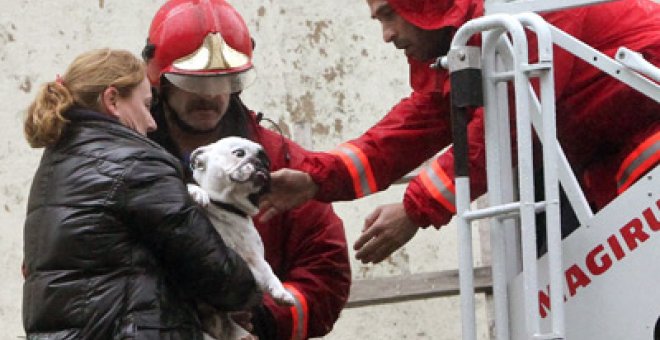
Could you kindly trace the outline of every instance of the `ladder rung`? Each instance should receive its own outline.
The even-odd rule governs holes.
[[[497,216],[504,218],[518,215],[521,206],[521,202],[512,202],[504,204],[475,210],[469,210],[465,212],[462,216],[466,220],[470,221],[478,219],[482,219],[490,217]],[[535,211],[538,212],[545,210],[546,201],[535,202],[534,205]]]
[[[513,71],[505,71],[501,72],[494,73],[488,78],[494,82],[505,82],[513,79],[514,75]]]
[[[552,69],[552,63],[550,62],[538,62],[540,63],[524,65],[526,66],[523,67],[524,72],[529,76],[533,77],[537,77],[541,75],[542,73],[553,70]]]
[[[535,334],[533,337],[534,340],[563,340],[566,338],[565,337],[552,333],[547,333],[543,334]]]

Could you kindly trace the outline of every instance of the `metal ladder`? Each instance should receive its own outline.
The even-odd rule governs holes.
[[[548,268],[551,287],[562,287],[562,256],[559,211],[559,185],[560,181],[581,224],[592,218],[593,214],[556,138],[553,67],[552,49],[555,44],[659,102],[660,98],[660,87],[639,73],[657,81],[660,77],[658,69],[645,61],[633,52],[622,48],[614,60],[549,24],[537,14],[525,12],[521,13],[497,13],[472,20],[459,28],[452,41],[448,56],[439,58],[434,66],[448,68],[452,85],[452,118],[455,156],[457,225],[458,230],[462,328],[463,339],[476,340],[472,236],[471,223],[479,219],[490,218],[495,328],[497,339],[503,340],[510,339],[507,289],[509,280],[522,269],[524,285],[525,333],[527,339],[566,339],[562,289],[550,289],[551,317],[551,329],[541,333],[538,311],[537,281],[536,212],[545,210],[549,264]],[[484,105],[488,192],[488,208],[471,209],[467,151],[467,109]],[[545,201],[535,202],[532,158],[532,127],[542,143]],[[518,171],[514,177],[512,162],[507,82],[513,82],[515,101]],[[547,1],[532,1],[521,7],[500,4],[492,7],[492,11],[517,12],[515,8],[530,9],[529,3],[541,4],[543,11],[604,1],[564,1],[557,2],[555,8],[548,8]],[[538,42],[538,63],[529,63],[525,26],[536,34]],[[468,39],[482,32],[482,47],[467,46]],[[531,85],[531,79],[539,79],[539,98]],[[516,221],[521,225],[519,239]]]

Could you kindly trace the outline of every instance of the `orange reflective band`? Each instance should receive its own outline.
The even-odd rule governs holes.
[[[360,184],[358,171],[353,164],[349,157],[343,153],[342,153],[337,150],[334,150],[329,153],[336,155],[340,158],[347,168],[353,180],[353,186],[355,193],[356,198],[364,197]]]
[[[617,185],[617,190],[619,194],[627,189],[645,173],[660,162],[660,130],[643,142],[625,158],[616,175]]]
[[[290,309],[292,316],[292,325],[291,340],[300,340],[307,339],[307,335],[309,315],[308,307],[306,299],[293,285],[286,283],[282,284],[294,297],[295,301],[294,305]]]
[[[453,183],[449,177],[436,162],[438,161],[433,161],[430,168],[423,169],[420,174],[420,178],[425,188],[430,192],[432,197],[452,213],[456,212],[455,203],[455,188]]]
[[[351,176],[356,197],[359,198],[377,192],[377,187],[374,175],[367,157],[359,148],[349,143],[341,144],[336,150],[330,152],[340,157],[340,158],[347,168]]]

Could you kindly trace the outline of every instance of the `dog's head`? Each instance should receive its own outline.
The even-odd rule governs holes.
[[[194,178],[198,185],[208,193],[211,200],[232,205],[250,216],[255,215],[258,211],[258,202],[259,196],[268,190],[270,179],[269,167],[270,163],[266,154],[258,143],[239,137],[227,137],[216,142],[196,149],[190,156],[190,162]]]

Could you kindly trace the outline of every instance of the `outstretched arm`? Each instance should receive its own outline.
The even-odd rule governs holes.
[[[447,105],[439,93],[422,94],[414,93],[411,97],[404,99],[398,104],[379,122],[358,138],[342,144],[329,152],[312,152],[305,155],[304,159],[290,166],[301,171],[285,170],[273,173],[271,193],[263,199],[261,209],[266,219],[312,198],[326,202],[357,199],[386,189],[394,182],[449,144],[450,140]]]

